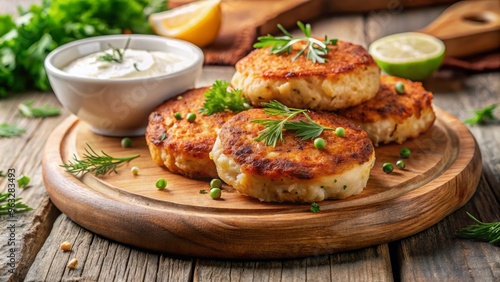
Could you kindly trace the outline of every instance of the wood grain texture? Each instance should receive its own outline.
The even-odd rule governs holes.
[[[320,255],[370,246],[407,237],[431,226],[459,207],[465,204],[475,191],[481,170],[481,157],[473,138],[463,124],[450,115],[438,110],[439,118],[432,129],[420,137],[401,145],[380,146],[376,150],[377,161],[367,186],[361,194],[342,200],[321,202],[321,213],[309,213],[309,205],[277,204],[263,203],[248,197],[242,196],[229,187],[224,187],[222,200],[214,201],[206,194],[200,194],[199,189],[209,189],[208,182],[188,179],[171,173],[151,162],[145,142],[140,138],[133,139],[135,147],[124,149],[119,144],[120,139],[104,137],[91,133],[87,125],[72,117],[57,128],[47,142],[43,164],[45,184],[52,201],[63,212],[82,226],[97,233],[120,242],[143,248],[175,254],[204,257],[231,258],[288,258]],[[69,160],[75,155],[81,157],[87,144],[112,156],[142,155],[130,164],[140,168],[140,175],[132,176],[125,167],[119,170],[120,174],[99,177],[89,174],[77,177],[65,172],[59,165]],[[383,173],[380,168],[385,161],[397,162],[399,149],[403,146],[411,147],[412,155],[407,161],[407,170],[393,172],[390,176]],[[155,181],[163,176],[169,183],[166,190],[157,190],[154,186]],[[88,217],[88,210],[94,211],[94,216]],[[144,240],[144,234],[150,234],[150,240]]]

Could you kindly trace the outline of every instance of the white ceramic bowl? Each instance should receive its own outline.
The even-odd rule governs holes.
[[[152,35],[135,35],[114,35],[94,37],[72,42],[59,47],[52,51],[45,59],[45,67],[52,89],[63,106],[67,108],[81,120],[89,124],[94,133],[110,136],[135,136],[144,134],[148,121],[148,117],[154,108],[166,100],[194,86],[201,73],[204,59],[203,52],[193,44],[184,41]],[[144,78],[133,78],[105,79],[78,77],[66,72],[62,69],[75,60],[90,54],[109,49],[109,44],[115,47],[122,48],[130,37],[129,49],[170,52],[193,60],[184,68],[169,74]]]

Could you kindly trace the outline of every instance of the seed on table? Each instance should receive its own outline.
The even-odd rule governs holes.
[[[66,251],[70,251],[72,247],[71,243],[69,241],[65,241],[60,244],[60,249],[66,252]]]
[[[78,260],[76,258],[72,258],[74,259],[71,259],[69,263],[67,264],[67,268],[72,269],[76,269],[78,264]]]

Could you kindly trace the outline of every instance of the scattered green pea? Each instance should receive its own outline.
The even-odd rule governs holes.
[[[161,178],[156,181],[155,186],[160,190],[161,190],[165,189],[167,185],[167,181],[165,179]]]
[[[408,158],[410,156],[411,152],[409,148],[405,147],[401,149],[400,152],[400,156],[403,158]]]
[[[216,188],[211,188],[209,194],[211,198],[215,200],[220,199],[221,195],[221,193],[222,193],[220,188],[214,187]]]
[[[132,146],[132,142],[131,138],[127,137],[126,137],[122,139],[121,142],[121,146],[125,148],[131,147]]]
[[[194,122],[196,118],[196,114],[192,113],[188,113],[186,117],[187,121],[190,122]]]
[[[396,166],[400,169],[402,170],[405,169],[406,165],[404,161],[405,160],[399,160],[396,162]]]
[[[337,127],[335,130],[335,132],[336,136],[341,137],[343,137],[345,134],[345,129],[342,127]]]
[[[382,167],[383,171],[388,174],[390,174],[394,169],[393,165],[391,163],[387,162],[388,163],[384,163]]]
[[[175,114],[174,112],[174,117],[178,120],[182,119],[182,117],[181,113],[177,112]]]
[[[405,92],[404,85],[401,81],[399,81],[395,83],[395,89],[398,94],[403,94]]]
[[[135,176],[136,174],[137,176],[139,172],[139,168],[135,166],[134,165],[131,169],[131,173]]]
[[[219,179],[215,178],[211,180],[210,185],[211,188],[221,188],[222,186],[222,181]]]
[[[314,144],[315,148],[320,149],[326,148],[325,147],[325,140],[322,138],[317,138],[314,140]]]

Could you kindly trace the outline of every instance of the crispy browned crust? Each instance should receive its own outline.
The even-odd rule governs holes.
[[[219,134],[224,154],[234,159],[236,163],[240,164],[243,173],[264,176],[272,179],[285,178],[308,179],[329,175],[342,173],[368,161],[373,153],[374,148],[366,133],[357,126],[344,118],[332,113],[320,112],[309,112],[310,117],[321,125],[333,128],[345,127],[345,137],[337,137],[333,130],[326,130],[319,136],[326,141],[326,147],[320,150],[314,147],[313,140],[302,140],[295,136],[295,131],[283,131],[284,142],[278,142],[276,147],[267,146],[262,142],[254,141],[260,131],[264,129],[264,126],[250,121],[257,119],[276,118],[265,114],[262,109],[252,109],[238,114],[223,125]]]
[[[336,75],[348,73],[360,68],[366,68],[372,66],[376,66],[376,63],[368,52],[361,46],[339,40],[336,45],[327,45],[330,49],[326,56],[327,62],[323,64],[318,63],[314,63],[310,60],[308,60],[305,54],[300,56],[293,62],[292,59],[302,47],[302,43],[296,43],[291,53],[287,53],[271,55],[269,48],[256,49],[236,63],[236,70],[245,75],[252,74],[253,76],[260,77],[267,79],[281,79],[315,77],[329,78],[330,79]]]
[[[148,128],[147,126],[145,137],[153,159],[159,165],[165,166],[164,161],[161,157],[161,151],[165,151],[168,154],[182,155],[189,159],[207,163],[209,166],[202,170],[198,169],[183,169],[172,165],[166,167],[174,173],[181,174],[191,178],[204,178],[211,177],[216,170],[215,165],[209,158],[209,154],[212,148],[216,138],[218,129],[234,114],[229,112],[222,113],[218,113],[208,116],[199,113],[199,109],[203,107],[204,95],[208,87],[191,89],[165,102],[158,107],[150,114]],[[197,114],[195,122],[188,122],[186,117],[189,112]],[[178,121],[173,115],[178,112],[184,117]]]
[[[347,118],[356,122],[366,123],[370,123],[389,118],[394,119],[398,124],[413,115],[419,119],[424,108],[432,108],[432,104],[433,96],[431,92],[425,90],[420,82],[415,82],[402,78],[382,75],[380,88],[375,97],[359,105],[338,111],[339,114]],[[404,84],[405,94],[398,94],[395,89],[395,83],[400,81]]]

